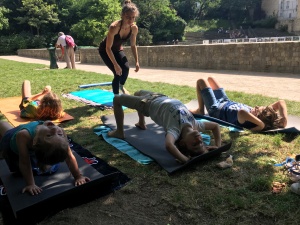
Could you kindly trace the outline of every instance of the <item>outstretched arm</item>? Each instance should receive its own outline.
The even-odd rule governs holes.
[[[286,127],[287,125],[287,117],[288,113],[287,112],[287,108],[286,104],[284,100],[280,100],[272,104],[271,105],[274,110],[279,112],[279,114],[282,118],[279,125],[281,127]]]
[[[16,138],[17,146],[19,150],[19,169],[25,181],[26,185],[22,190],[22,193],[28,192],[32,195],[36,195],[42,192],[42,189],[35,184],[35,181],[33,175],[30,159],[28,146],[31,145],[32,140],[27,130],[22,130],[17,133]]]
[[[179,161],[182,163],[184,163],[188,161],[190,159],[183,154],[182,154],[176,146],[175,143],[175,139],[173,135],[169,133],[166,134],[165,143],[166,149]]]
[[[68,152],[68,156],[66,160],[67,166],[68,164],[69,169],[73,176],[75,180],[75,186],[78,186],[83,184],[91,180],[89,178],[84,176],[80,173],[76,159],[72,152],[70,148],[69,148]]]

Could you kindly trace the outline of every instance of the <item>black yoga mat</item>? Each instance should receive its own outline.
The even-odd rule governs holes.
[[[126,113],[124,118],[124,122],[125,140],[130,144],[146,155],[152,158],[164,169],[171,174],[193,164],[210,158],[220,154],[221,152],[229,150],[231,146],[231,143],[223,146],[217,149],[196,157],[184,164],[178,163],[175,159],[165,148],[164,142],[165,140],[165,133],[163,128],[154,123],[149,117],[146,117],[147,129],[145,130],[140,130],[133,125],[138,121],[137,113]],[[113,129],[116,129],[116,127],[114,115],[108,115],[101,118],[104,124],[108,126]]]
[[[65,208],[69,207],[73,207],[105,195],[124,186],[129,179],[127,176],[115,168],[110,166],[102,160],[92,155],[90,152],[71,140],[70,141],[70,146],[77,161],[80,170],[83,175],[89,177],[91,181],[83,185],[75,187],[74,184],[74,179],[71,175],[66,163],[61,163],[59,170],[54,174],[46,176],[34,176],[37,185],[43,189],[42,193],[36,196],[32,196],[26,193],[22,194],[21,191],[25,184],[23,179],[20,175],[16,175],[10,172],[4,159],[0,160],[0,176],[7,193],[8,200],[6,204],[9,202],[11,210],[1,208],[2,214],[8,214],[12,212],[15,218],[13,218],[9,215],[3,215],[7,224],[18,223],[23,222],[29,224],[38,222],[42,220],[47,216],[52,215]],[[2,204],[6,201],[2,199]]]
[[[276,134],[277,133],[287,133],[300,134],[300,117],[292,115],[288,115],[288,122],[286,127],[285,128],[273,129],[274,130],[261,131],[260,133]],[[222,120],[211,117],[207,115],[193,115],[197,118],[202,118],[207,120],[212,121],[224,126],[229,126],[242,130],[245,128],[240,127]],[[199,103],[195,100],[193,100],[186,104],[186,106],[190,109],[192,109],[197,108],[198,104]]]

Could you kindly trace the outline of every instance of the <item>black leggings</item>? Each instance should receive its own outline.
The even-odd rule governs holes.
[[[119,94],[119,84],[124,85],[127,79],[129,72],[129,64],[127,59],[126,56],[123,51],[113,52],[115,59],[122,69],[122,74],[121,76],[117,75],[115,71],[114,66],[107,54],[106,51],[99,51],[99,53],[102,59],[108,68],[112,71],[114,75],[114,80],[113,78],[112,85],[113,93],[115,94]]]

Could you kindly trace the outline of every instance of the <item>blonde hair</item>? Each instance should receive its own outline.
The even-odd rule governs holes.
[[[51,92],[47,94],[41,99],[41,100],[39,105],[37,109],[37,119],[40,120],[54,120],[62,117],[62,112],[63,112],[62,108],[61,101],[56,94],[55,94]]]
[[[139,15],[139,11],[136,5],[129,0],[125,0],[124,3],[121,14],[123,16],[128,13],[135,13],[135,16],[138,17]]]
[[[282,127],[281,122],[281,118],[275,110],[270,106],[265,106],[267,107],[263,107],[258,113],[257,116],[265,125],[264,129],[262,130],[267,130],[280,128]]]

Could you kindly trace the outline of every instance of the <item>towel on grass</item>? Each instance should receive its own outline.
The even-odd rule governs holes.
[[[0,110],[1,112],[7,119],[12,125],[16,127],[16,126],[27,123],[34,120],[27,118],[21,118],[20,116],[20,112],[19,105],[21,101],[21,97],[8,97],[10,98],[6,98],[0,99]],[[67,121],[74,119],[72,116],[65,112],[64,111],[63,117],[56,120],[54,120],[51,122],[58,123],[59,123]]]
[[[112,129],[107,126],[100,126],[95,128],[94,129],[94,133],[98,135],[98,136],[102,136],[105,141],[115,147],[115,148],[131,157],[133,159],[141,164],[148,164],[154,161],[149,157],[143,154],[127,142],[121,139],[110,137],[108,137],[107,132],[111,130]]]

